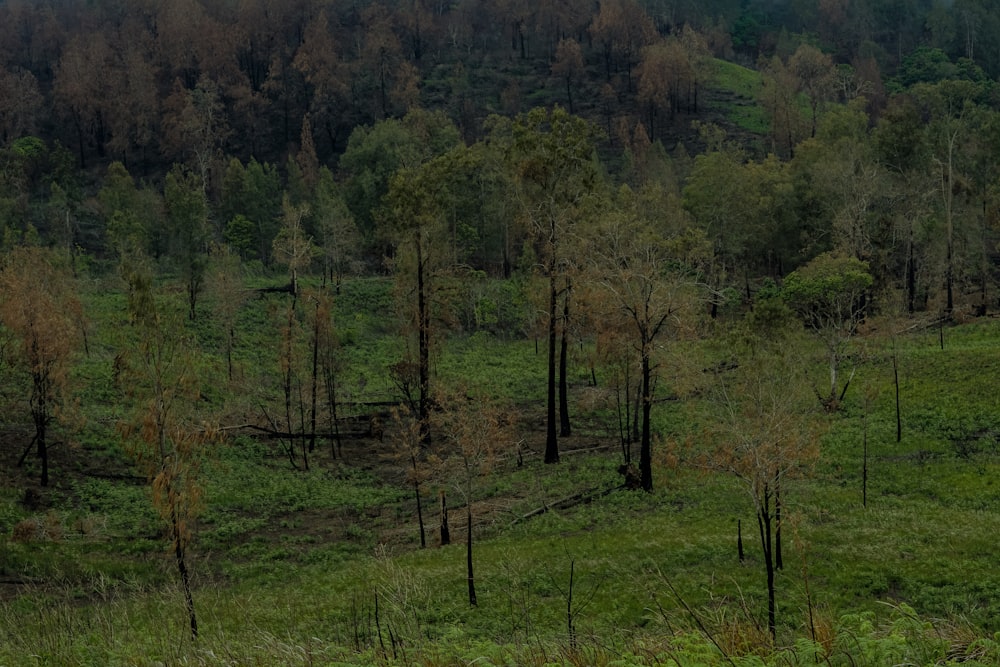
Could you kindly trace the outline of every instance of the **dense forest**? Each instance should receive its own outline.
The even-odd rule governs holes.
[[[878,664],[995,658],[1000,583],[980,559],[1000,499],[985,480],[1000,468],[992,375],[1000,286],[1000,6],[986,0],[606,1],[0,0],[0,643],[65,664],[313,662],[312,655],[382,664],[548,663],[549,651],[563,664],[690,664]],[[160,604],[185,609],[159,630],[140,608]],[[869,622],[873,600],[892,605],[891,628]],[[456,547],[463,549],[462,576],[437,574]],[[323,580],[338,601],[319,601],[308,579]],[[669,555],[634,556],[670,535]],[[311,620],[272,619],[275,603]],[[577,630],[596,599],[592,637]],[[311,647],[285,654],[282,633]],[[255,623],[232,629],[244,609]],[[434,663],[437,642],[452,651]]]
[[[591,122],[606,187],[616,183],[670,193],[715,246],[717,287],[766,276],[778,278],[818,253],[836,248],[870,263],[879,287],[903,288],[908,309],[921,308],[944,287],[949,309],[955,294],[979,289],[978,307],[989,304],[995,216],[996,77],[1000,63],[991,23],[999,19],[988,3],[650,3],[622,2],[385,3],[138,3],[3,2],[0,128],[4,166],[0,200],[7,248],[35,232],[45,242],[107,259],[120,250],[123,234],[139,233],[141,250],[155,257],[177,255],[178,220],[171,216],[171,195],[194,189],[203,195],[201,252],[214,240],[269,268],[285,194],[292,206],[309,206],[302,225],[310,237],[329,241],[338,216],[357,228],[360,238],[342,243],[355,272],[382,272],[389,247],[383,216],[390,179],[402,167],[415,167],[462,144],[478,162],[469,165],[481,193],[463,192],[464,254],[455,258],[492,275],[510,275],[527,236],[503,205],[503,123],[538,106],[558,106]],[[128,233],[121,227],[130,210],[146,212]],[[729,62],[748,66],[735,84]]]

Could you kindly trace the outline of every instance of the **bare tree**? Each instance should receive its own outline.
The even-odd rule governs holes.
[[[476,491],[483,479],[489,475],[507,453],[515,448],[515,439],[511,430],[512,422],[508,411],[485,396],[468,396],[461,392],[437,400],[442,409],[435,415],[439,423],[437,427],[448,443],[440,451],[441,462],[439,468],[444,479],[454,485],[466,503],[466,565],[469,603],[473,606],[477,605],[473,560],[473,505]]]
[[[751,500],[757,519],[767,585],[768,625],[773,640],[776,636],[777,611],[775,574],[781,565],[780,549],[781,507],[787,488],[786,480],[805,471],[818,456],[818,438],[809,419],[809,394],[804,381],[801,364],[781,347],[781,340],[772,329],[770,341],[759,336],[744,352],[733,368],[717,373],[711,395],[718,410],[709,438],[716,445],[705,461],[709,467],[729,473],[739,481]]]
[[[616,338],[630,347],[638,370],[638,392],[641,418],[639,471],[643,490],[652,491],[651,416],[658,375],[656,348],[671,334],[678,336],[694,319],[693,305],[696,301],[695,270],[710,254],[710,245],[703,233],[684,224],[684,215],[677,209],[673,213],[674,220],[668,229],[657,229],[639,215],[638,198],[626,188],[619,193],[614,205],[615,213],[607,215],[599,227],[587,254],[591,257],[593,278],[599,285],[602,296],[597,302],[605,305],[600,319],[603,327],[618,330]]]

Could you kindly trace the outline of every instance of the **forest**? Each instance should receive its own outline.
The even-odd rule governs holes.
[[[0,0],[0,664],[757,665],[999,664],[1000,586],[991,541],[1000,521],[1000,433],[995,398],[1000,388],[1000,7],[988,0],[740,0],[337,1],[333,0]]]

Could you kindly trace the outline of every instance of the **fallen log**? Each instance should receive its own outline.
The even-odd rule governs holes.
[[[626,485],[622,484],[604,489],[589,489],[558,500],[550,504],[544,505],[514,519],[509,525],[512,526],[518,523],[542,514],[550,510],[561,510],[570,508],[576,505],[586,503],[598,498],[608,495],[616,491],[625,489]]]

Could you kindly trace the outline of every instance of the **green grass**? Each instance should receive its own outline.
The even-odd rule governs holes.
[[[817,464],[785,487],[784,569],[778,574],[779,649],[769,649],[761,631],[766,590],[750,498],[734,478],[694,467],[711,411],[698,406],[706,394],[698,391],[656,405],[655,422],[672,444],[656,443],[653,495],[619,491],[569,509],[553,509],[522,522],[522,515],[584,490],[620,484],[614,422],[606,407],[587,401],[589,372],[581,354],[572,373],[577,446],[609,445],[584,454],[565,453],[559,466],[544,466],[539,455],[545,364],[533,341],[482,333],[440,339],[435,356],[435,382],[464,385],[516,403],[525,459],[504,458],[476,494],[476,609],[466,599],[464,519],[460,497],[444,479],[426,482],[424,511],[429,530],[437,520],[436,492],[448,490],[454,545],[419,550],[413,495],[401,465],[382,460],[392,439],[348,441],[341,458],[333,459],[325,441],[312,456],[310,471],[292,469],[277,442],[240,436],[214,446],[203,466],[205,505],[190,552],[202,638],[187,642],[183,601],[146,485],[136,476],[117,442],[113,427],[122,410],[119,391],[109,386],[121,296],[95,291],[91,357],[82,358],[76,372],[87,417],[70,470],[54,467],[55,486],[42,509],[25,508],[19,488],[0,491],[0,577],[12,580],[0,601],[0,664],[427,664],[728,664],[712,641],[719,642],[737,664],[817,664],[808,611],[825,634],[830,664],[931,664],[973,639],[982,665],[999,660],[992,634],[1000,628],[1000,574],[995,567],[993,538],[1000,530],[1000,455],[994,397],[1000,393],[1000,378],[989,372],[1000,355],[1000,325],[992,320],[948,328],[943,351],[933,330],[898,339],[904,439],[895,442],[895,408],[888,346],[871,340],[840,412],[814,416],[825,425]],[[346,285],[341,310],[345,389],[357,401],[394,395],[384,369],[401,357],[402,345],[366,307],[389,309],[392,285],[383,280]],[[246,379],[274,374],[280,299],[249,300],[242,317],[238,355]],[[266,384],[246,389],[221,382],[205,401],[231,407],[231,391],[250,391],[262,401],[278,400]],[[684,354],[694,367],[709,368],[718,349],[691,343]],[[15,526],[28,520],[53,529],[28,541],[10,541]],[[864,417],[870,451],[867,508],[860,501]],[[819,384],[826,374],[822,352],[806,339],[804,353]],[[208,317],[192,329],[211,356],[218,353]],[[574,570],[574,644],[566,628],[570,564]],[[736,522],[742,522],[747,561],[736,559]],[[218,365],[206,364],[215,379],[223,377]],[[663,392],[676,389],[665,375]]]
[[[734,99],[719,105],[718,111],[722,112],[731,123],[753,134],[764,136],[770,132],[770,123],[765,110],[757,101],[762,85],[762,78],[760,73],[733,63],[721,60],[713,60],[713,77],[711,81],[712,86],[731,95]]]

